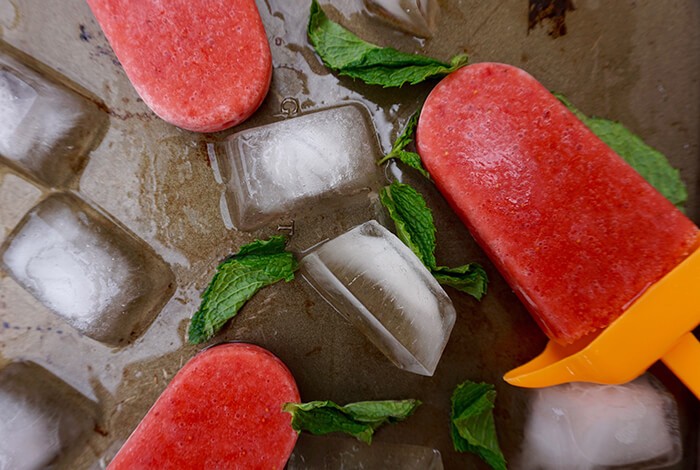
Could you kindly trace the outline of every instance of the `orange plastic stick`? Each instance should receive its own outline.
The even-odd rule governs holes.
[[[700,322],[700,303],[696,294],[700,286],[700,249],[695,252],[649,289],[627,309],[625,313],[586,345],[585,342],[566,347],[551,342],[542,354],[526,364],[507,373],[503,378],[510,384],[523,387],[542,387],[576,381],[616,384],[630,381],[642,373],[657,360],[662,359],[677,376],[700,398],[700,344],[691,332]]]

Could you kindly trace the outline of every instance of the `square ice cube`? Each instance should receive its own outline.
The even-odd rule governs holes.
[[[7,142],[10,137],[15,131],[27,114],[38,97],[36,91],[28,84],[23,81],[17,76],[6,69],[0,69],[0,142]]]
[[[310,113],[278,122],[235,133],[223,143],[215,147],[215,159],[226,186],[226,198],[233,225],[240,230],[251,230],[262,226],[284,215],[293,216],[302,208],[305,213],[325,211],[351,203],[353,196],[366,196],[378,180],[378,169],[376,162],[380,155],[376,134],[367,111],[362,105],[353,103]]]
[[[30,362],[14,362],[0,371],[0,470],[31,470],[45,468],[54,468],[55,464],[67,464],[72,453],[78,450],[96,424],[97,408],[95,403],[91,401],[42,367]]]
[[[301,434],[287,464],[286,470],[389,469],[412,470],[444,470],[440,452],[436,449],[421,446],[378,442],[373,442],[371,446],[357,440],[349,438],[338,438]]]
[[[97,143],[106,129],[108,118],[96,105],[67,87],[42,75],[24,64],[8,53],[0,51],[0,161],[27,176],[49,186],[56,187],[64,186],[83,167],[88,153]]]
[[[308,251],[300,261],[301,274],[327,302],[359,329],[398,367],[422,375],[432,376],[448,340],[456,318],[454,307],[446,293],[413,252],[394,235],[375,221],[369,221]]]
[[[72,194],[58,193],[47,198],[26,215],[0,250],[0,260],[11,276],[48,308],[60,316],[82,333],[96,340],[115,345],[126,342],[140,334],[152,321],[172,293],[174,280],[169,267],[142,241]]]
[[[677,406],[673,397],[650,375],[646,374],[632,382],[621,385],[604,385],[585,383],[574,383],[534,390],[525,429],[521,467],[525,469],[552,469],[567,468],[583,470],[615,467],[654,468],[668,467],[680,461],[682,453]]]

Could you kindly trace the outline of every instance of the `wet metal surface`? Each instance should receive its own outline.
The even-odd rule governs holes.
[[[0,39],[56,71],[103,103],[110,121],[103,140],[90,155],[84,170],[67,185],[143,239],[170,267],[176,279],[175,293],[145,333],[127,347],[113,348],[81,336],[22,289],[8,275],[0,274],[0,365],[19,359],[38,363],[100,405],[99,432],[94,432],[71,468],[90,468],[115,452],[180,367],[201,348],[185,344],[187,324],[218,262],[255,237],[273,235],[286,221],[249,233],[233,231],[222,214],[222,186],[211,166],[206,147],[238,131],[353,100],[361,102],[368,108],[384,151],[434,84],[386,90],[332,75],[323,66],[306,41],[307,0],[258,0],[272,50],[274,70],[271,89],[259,112],[241,126],[215,135],[200,135],[175,128],[152,115],[136,94],[83,0],[0,0]],[[700,4],[695,0],[579,1],[566,17],[567,34],[553,40],[545,26],[528,30],[528,1],[483,2],[472,0],[441,0],[430,39],[407,35],[367,12],[362,0],[322,1],[328,14],[371,42],[445,59],[466,51],[473,61],[500,61],[523,67],[550,89],[563,93],[585,113],[619,120],[664,154],[679,168],[689,190],[687,214],[700,223],[700,27]],[[375,440],[439,448],[446,469],[484,466],[476,457],[453,452],[447,427],[450,395],[455,386],[466,379],[495,383],[498,394],[495,416],[501,445],[508,459],[515,462],[521,443],[527,391],[510,387],[501,380],[503,373],[540,352],[545,337],[434,188],[404,168],[402,177],[416,185],[436,214],[439,264],[456,265],[476,260],[484,265],[490,278],[489,292],[482,303],[449,289],[457,312],[456,324],[434,377],[423,377],[396,369],[370,342],[342,319],[301,279],[264,289],[246,305],[237,318],[211,341],[240,340],[256,343],[271,350],[285,362],[296,377],[303,400],[331,399],[337,402],[397,398],[420,398],[424,404],[410,420],[379,431]],[[290,248],[298,252],[381,213],[372,203],[329,213],[295,218]],[[0,243],[35,202],[51,192],[0,166]],[[679,468],[697,468],[698,402],[660,365],[652,371],[665,382],[680,402],[685,458]]]

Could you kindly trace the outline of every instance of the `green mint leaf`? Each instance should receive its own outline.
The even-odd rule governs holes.
[[[285,237],[281,235],[275,235],[266,240],[256,240],[241,247],[236,255],[234,255],[234,258],[239,258],[250,255],[272,255],[284,253],[287,241]]]
[[[404,53],[392,48],[383,48],[364,41],[340,25],[330,20],[323,11],[316,0],[312,0],[308,28],[308,35],[311,43],[326,66],[342,75],[359,79],[368,84],[386,87],[399,87],[406,83],[416,84],[432,77],[444,76],[465,65],[468,61],[467,55],[456,55],[449,64],[421,55]]]
[[[479,264],[473,263],[453,268],[438,266],[434,255],[436,244],[436,230],[432,214],[421,194],[409,185],[395,182],[388,186],[383,188],[380,194],[380,200],[394,222],[398,238],[410,248],[433,275],[440,284],[451,286],[480,300],[486,293],[488,282],[487,274]]]
[[[408,166],[416,170],[429,180],[431,180],[431,176],[423,166],[420,156],[417,153],[403,150],[397,152],[391,157],[396,158]]]
[[[405,400],[394,400],[372,401],[357,402],[348,404],[341,408],[357,421],[368,423],[391,423],[400,421],[411,415],[421,403],[419,400],[411,399]]]
[[[298,432],[305,431],[318,435],[326,434],[334,432],[342,432],[353,436],[365,443],[370,444],[375,430],[383,424],[401,421],[410,416],[421,403],[419,400],[409,399],[407,400],[396,400],[359,402],[340,406],[331,401],[315,401],[301,404],[293,403],[286,403],[283,407],[283,411],[290,413],[292,417],[292,428]]]
[[[286,239],[282,236],[274,236],[267,240],[257,240],[242,247],[239,252],[222,263],[218,268],[211,282],[202,295],[202,301],[198,311],[193,316],[188,333],[188,342],[195,344],[209,340],[229,320],[235,316],[243,305],[260,289],[282,280],[291,281],[298,267],[297,262],[292,253],[285,251]]]
[[[596,117],[589,117],[573,106],[569,100],[559,94],[553,94],[586,125],[596,135],[619,155],[655,188],[681,210],[688,196],[686,187],[680,177],[679,171],[671,166],[668,160],[662,153],[647,145],[638,137],[620,123],[602,118]]]
[[[378,161],[379,165],[391,159],[395,158],[401,161],[405,164],[421,173],[426,178],[431,179],[429,174],[422,165],[421,158],[417,153],[405,150],[414,140],[414,136],[421,110],[420,107],[409,119],[402,132],[394,143],[389,154],[388,154]]]
[[[499,446],[495,429],[495,423],[492,411],[494,406],[496,393],[493,385],[484,383],[476,383],[468,380],[456,387],[452,396],[451,419],[450,428],[455,451],[475,453],[494,469],[499,470],[506,470],[506,462]]]
[[[476,263],[470,263],[465,265],[453,268],[445,267],[437,267],[432,270],[432,274],[440,284],[449,286],[472,296],[481,301],[487,290],[488,282],[488,277],[482,266]]]
[[[394,143],[392,147],[392,153],[397,151],[404,150],[408,145],[412,144],[414,140],[414,136],[422,108],[422,104],[412,115],[407,122],[402,132]]]
[[[397,235],[416,255],[429,270],[436,266],[436,260],[434,254],[436,243],[435,233],[436,231],[431,210],[427,206],[422,196],[411,185],[395,182],[388,186],[383,188],[380,195],[380,201],[387,209],[396,226]]]

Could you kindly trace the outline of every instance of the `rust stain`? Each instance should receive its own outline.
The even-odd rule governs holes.
[[[565,20],[567,11],[574,11],[575,8],[572,0],[529,0],[528,32],[538,25],[543,23],[546,19],[550,24],[549,35],[555,39],[566,34],[567,30]]]

